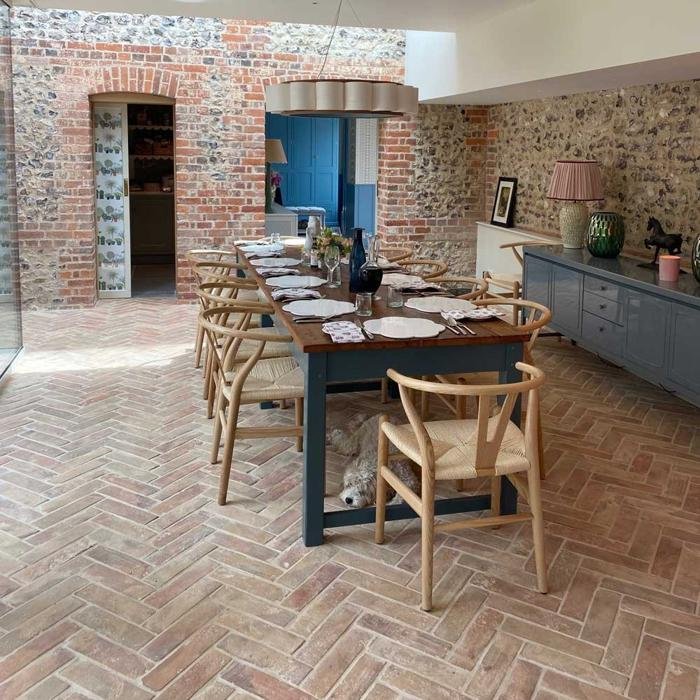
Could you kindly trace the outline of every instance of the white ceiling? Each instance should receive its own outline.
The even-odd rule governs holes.
[[[142,0],[32,0],[17,0],[16,5],[33,5],[44,8],[87,10],[102,12],[142,13],[166,15],[202,16],[235,19],[245,19],[329,25],[333,23],[338,6],[338,0],[150,0],[146,3]],[[517,6],[527,4],[533,0],[343,0],[340,25],[439,31],[453,31],[455,27],[468,22],[477,22]]]

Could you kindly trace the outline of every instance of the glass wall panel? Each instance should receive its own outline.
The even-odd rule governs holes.
[[[0,376],[5,371],[21,346],[21,332],[18,252],[16,216],[15,163],[13,121],[11,49],[10,38],[10,9],[5,3],[0,1]]]

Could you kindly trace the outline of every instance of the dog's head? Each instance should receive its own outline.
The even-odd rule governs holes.
[[[344,487],[339,496],[342,503],[353,508],[361,508],[375,504],[376,492],[376,477],[371,477],[366,474],[358,473],[360,474],[346,474],[344,481]]]

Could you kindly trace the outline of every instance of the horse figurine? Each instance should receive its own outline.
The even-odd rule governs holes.
[[[683,242],[683,238],[681,234],[666,234],[660,222],[655,217],[650,217],[647,226],[647,231],[653,231],[650,237],[644,240],[645,247],[648,249],[655,247],[655,256],[651,264],[657,264],[659,252],[661,248],[666,249],[669,255],[676,255],[681,253],[681,247]]]

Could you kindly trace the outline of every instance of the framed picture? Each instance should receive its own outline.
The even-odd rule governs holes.
[[[507,227],[512,227],[516,196],[517,178],[503,177],[499,177],[493,208],[491,220],[491,224]]]

